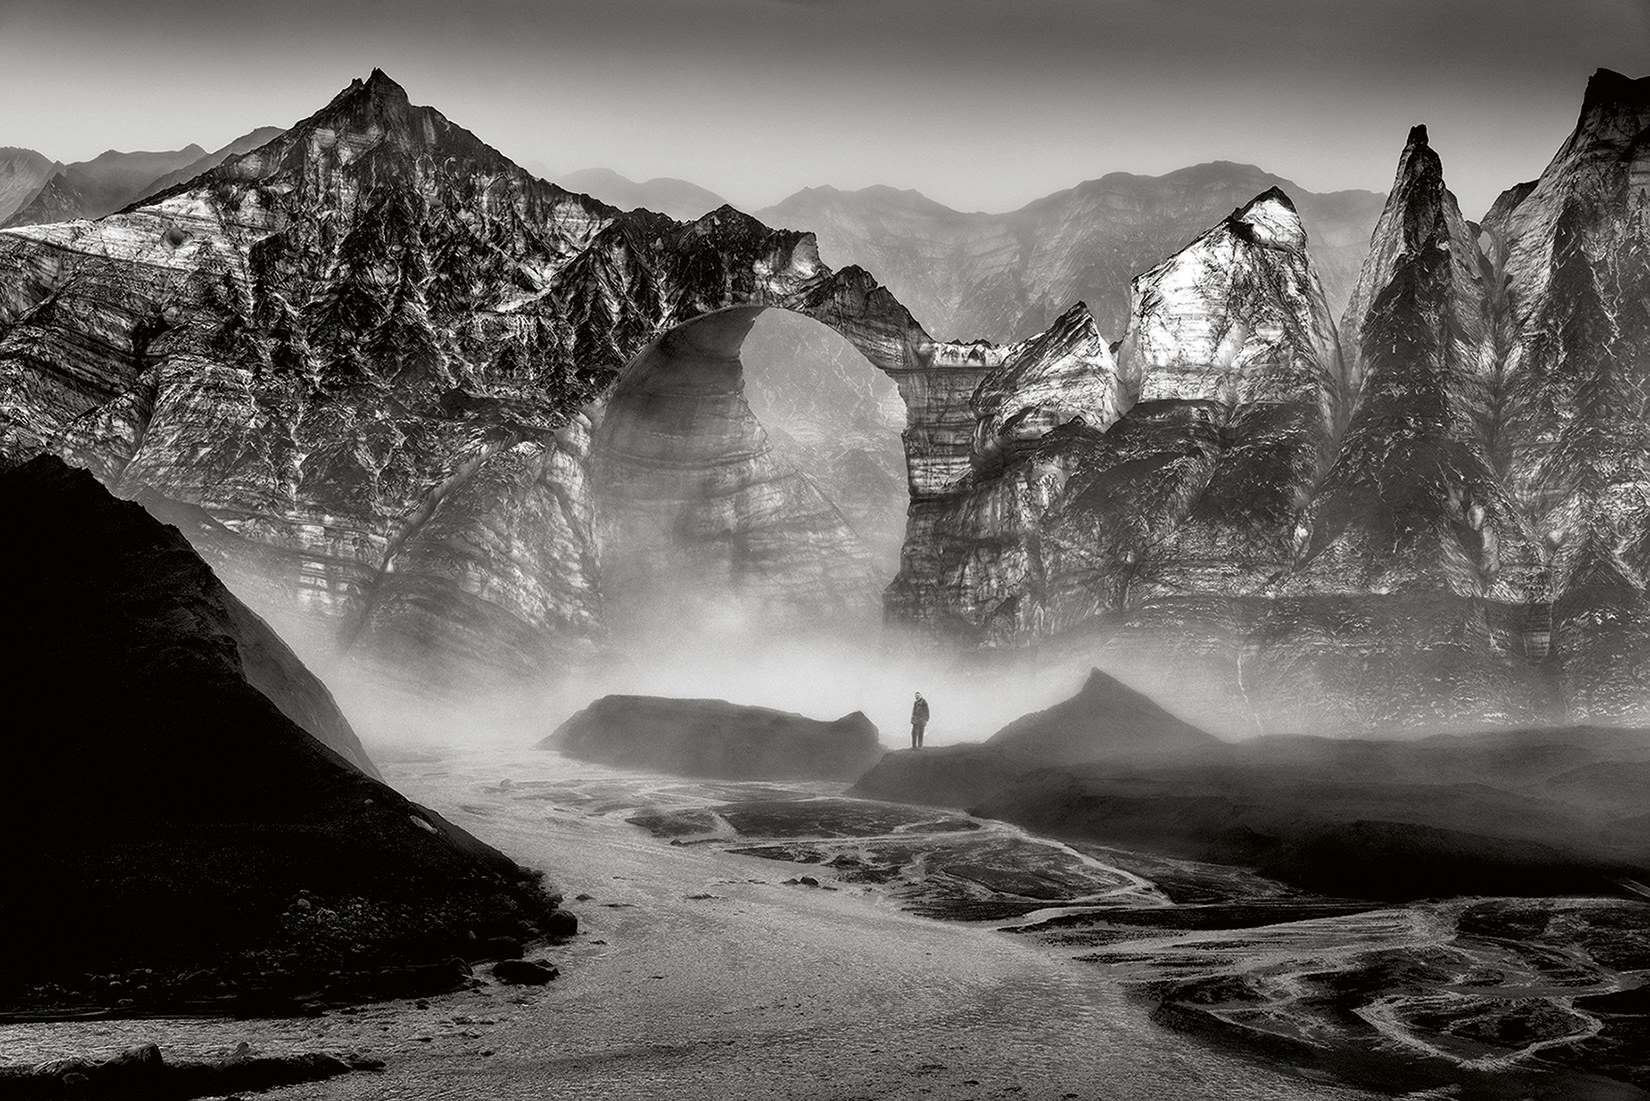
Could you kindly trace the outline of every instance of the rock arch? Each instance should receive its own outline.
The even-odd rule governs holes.
[[[881,591],[892,579],[910,496],[916,487],[947,475],[934,462],[934,411],[955,403],[959,429],[977,378],[964,364],[957,393],[929,385],[936,347],[895,300],[861,273],[833,277],[822,292],[784,303],[746,303],[703,312],[656,337],[627,363],[595,418],[590,467],[599,517],[605,616],[621,632],[661,618],[730,614],[771,624],[793,621],[863,628],[880,617]],[[784,376],[764,380],[763,369]]]

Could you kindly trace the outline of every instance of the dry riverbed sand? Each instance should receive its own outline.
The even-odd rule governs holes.
[[[481,988],[422,1002],[392,1002],[310,1019],[253,1021],[149,1020],[0,1026],[0,1049],[7,1064],[106,1052],[153,1040],[174,1058],[219,1058],[244,1040],[257,1052],[353,1051],[385,1060],[386,1071],[271,1091],[276,1099],[805,1098],[1221,1098],[1352,1098],[1366,1095],[1272,1070],[1154,1026],[1113,980],[1057,949],[980,924],[945,923],[906,913],[883,891],[817,874],[831,890],[784,883],[814,869],[667,841],[625,821],[639,810],[736,797],[734,787],[599,770],[544,752],[474,750],[442,758],[391,763],[384,769],[390,783],[530,866],[548,869],[584,925],[573,944],[528,954],[555,962],[562,976],[545,988],[504,987],[479,968]]]

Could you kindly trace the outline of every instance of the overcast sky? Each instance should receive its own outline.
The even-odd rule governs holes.
[[[406,86],[414,102],[433,105],[522,164],[547,175],[600,165],[639,179],[662,174],[690,179],[754,209],[809,184],[909,186],[959,208],[1001,210],[1113,170],[1155,174],[1213,158],[1252,162],[1314,190],[1387,187],[1409,125],[1424,121],[1467,215],[1479,216],[1500,189],[1537,175],[1573,124],[1588,74],[1602,65],[1637,77],[1650,73],[1650,0],[631,0],[0,0],[0,141],[74,161],[108,149],[216,147],[259,125],[293,123],[377,64]]]

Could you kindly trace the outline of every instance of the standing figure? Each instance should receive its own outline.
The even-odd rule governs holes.
[[[912,749],[921,749],[923,742],[924,730],[929,720],[930,714],[929,705],[920,692],[916,692],[911,717],[912,728],[911,733]]]

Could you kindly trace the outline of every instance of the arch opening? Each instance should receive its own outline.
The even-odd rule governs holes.
[[[908,503],[904,448],[905,406],[894,380],[830,326],[785,308],[751,305],[713,311],[671,329],[630,361],[607,399],[595,432],[591,462],[599,513],[604,615],[616,639],[657,631],[749,634],[798,628],[863,635],[880,628],[883,590],[896,574]]]

